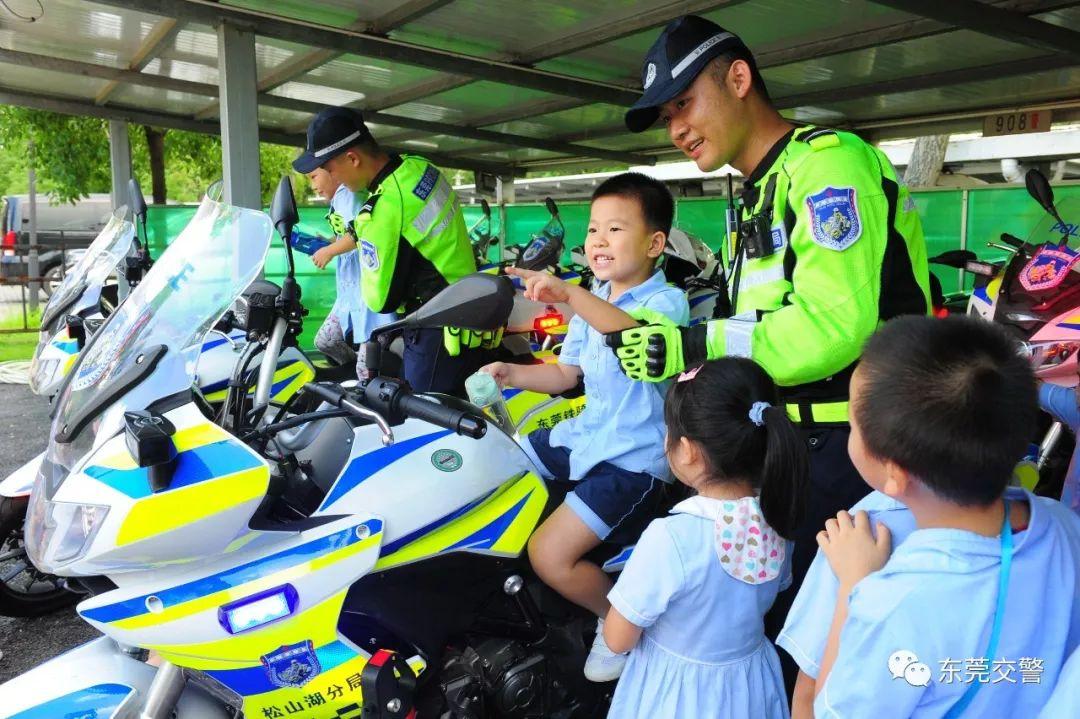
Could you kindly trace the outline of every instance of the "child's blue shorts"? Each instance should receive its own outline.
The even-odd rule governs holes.
[[[666,482],[646,473],[629,472],[606,461],[596,465],[579,481],[569,480],[569,448],[550,446],[550,430],[540,429],[528,434],[529,446],[525,449],[547,474],[545,478],[555,491],[566,491],[565,502],[586,525],[603,541],[625,545],[635,543],[646,526],[662,509],[667,496]]]

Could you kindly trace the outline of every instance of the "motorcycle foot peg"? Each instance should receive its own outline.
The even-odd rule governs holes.
[[[416,675],[406,660],[396,652],[381,649],[374,653],[361,672],[361,691],[363,698],[362,715],[363,719],[415,719],[417,713],[413,707],[416,684]]]

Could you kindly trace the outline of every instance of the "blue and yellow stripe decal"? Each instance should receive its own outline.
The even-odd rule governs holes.
[[[273,376],[273,382],[270,392],[270,400],[275,403],[282,404],[297,392],[306,383],[315,378],[315,370],[305,362],[298,360],[294,360],[285,363],[279,364]],[[229,380],[225,379],[210,384],[200,388],[206,400],[212,403],[223,402],[227,395]],[[248,395],[253,395],[255,391],[254,385],[249,391]]]
[[[543,481],[535,474],[527,473],[521,477],[510,481],[494,492],[457,510],[417,532],[398,539],[386,545],[375,567],[379,571],[453,551],[477,551],[511,557],[517,556],[521,553],[539,520],[547,501],[548,493]]]
[[[180,429],[173,435],[173,443],[178,453],[172,481],[167,489],[154,493],[149,484],[149,468],[138,468],[127,450],[121,433],[101,449],[102,458],[85,467],[83,473],[132,499],[134,503],[124,516],[115,541],[121,547],[263,498],[269,483],[269,465],[249,448],[217,425],[205,421],[196,425]]]
[[[79,613],[87,620],[127,630],[167,623],[284,583],[310,573],[377,545],[382,540],[383,522],[373,517],[360,524],[279,552],[194,581],[98,607],[79,609]],[[157,597],[165,608],[161,612],[151,613],[145,604],[151,596]]]
[[[412,452],[430,443],[450,435],[451,431],[439,431],[400,441],[366,453],[351,460],[320,506],[319,511],[326,510],[368,478]]]

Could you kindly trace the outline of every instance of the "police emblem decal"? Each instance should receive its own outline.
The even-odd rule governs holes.
[[[368,270],[377,270],[380,265],[378,253],[377,249],[373,243],[366,239],[361,241],[360,246],[361,261],[364,268]]]
[[[647,90],[654,82],[657,74],[657,69],[655,63],[649,63],[647,67],[646,74],[643,84],[643,89]]]
[[[289,645],[284,645],[272,653],[262,656],[261,660],[269,680],[274,686],[300,688],[322,671],[322,669],[311,640],[306,640],[300,643]]]
[[[818,193],[809,195],[806,200],[811,220],[811,236],[814,242],[829,249],[841,251],[851,246],[861,236],[861,225],[856,202],[856,191],[854,187],[842,188],[827,187]]]

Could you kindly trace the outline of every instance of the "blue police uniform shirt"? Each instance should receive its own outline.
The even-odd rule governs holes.
[[[1065,663],[1080,641],[1080,519],[1057,501],[1012,488],[1005,496],[1030,504],[1030,520],[1026,530],[1015,532],[1011,570],[997,656],[986,660],[986,667],[971,659],[985,655],[994,621],[1001,563],[1001,539],[952,528],[916,529],[893,553],[886,565],[857,584],[849,600],[849,615],[841,633],[838,657],[813,707],[819,719],[880,716],[939,718],[958,702],[972,681],[982,684],[964,715],[975,717],[1035,717],[1048,700]]]
[[[817,679],[835,609],[839,583],[824,554],[819,550],[807,572],[789,611],[783,628],[775,642],[792,657],[802,672]],[[893,549],[902,543],[916,528],[914,517],[906,506],[881,492],[873,491],[853,506],[849,512],[866,511],[872,528],[876,529],[878,523],[885,524],[890,530]]]
[[[361,291],[361,274],[362,270],[358,250],[353,250],[336,257],[336,285],[337,297],[329,313],[337,318],[343,333],[351,329],[353,342],[359,344],[367,341],[373,330],[395,320],[397,315],[390,313],[381,314],[371,311],[363,302]],[[356,217],[362,204],[361,200],[345,185],[340,185],[331,200],[331,208],[349,222]]]
[[[582,414],[557,424],[550,436],[550,445],[570,449],[570,480],[581,480],[595,465],[606,461],[628,472],[645,473],[665,480],[670,477],[664,450],[663,404],[668,383],[649,383],[630,380],[621,370],[615,352],[604,343],[604,335],[591,327],[578,315],[570,322],[559,359],[559,363],[581,367],[584,379],[586,403]],[[682,327],[689,323],[689,307],[685,294],[678,288],[668,285],[662,270],[657,270],[643,283],[625,292],[611,303],[627,313],[642,306],[661,313]],[[610,284],[604,283],[593,292],[606,301],[610,295]]]

